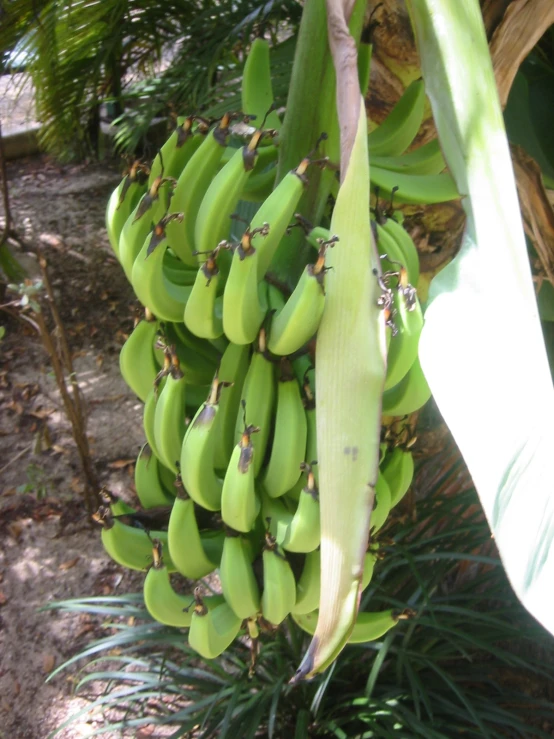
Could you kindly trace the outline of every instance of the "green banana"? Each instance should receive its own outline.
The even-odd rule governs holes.
[[[306,266],[293,292],[282,309],[275,314],[272,319],[268,339],[268,348],[271,353],[282,356],[292,354],[297,351],[311,339],[317,331],[325,305],[325,291],[324,287],[325,265],[325,254],[328,247],[334,244],[335,240],[321,243],[316,264]]]
[[[399,610],[397,609],[391,609],[381,612],[359,612],[354,627],[348,640],[352,644],[364,643],[375,640],[383,636],[401,620],[406,620],[414,616],[415,612],[410,609]],[[318,610],[303,615],[297,614],[293,614],[293,618],[297,625],[309,634],[314,635],[318,619]]]
[[[307,420],[298,383],[288,360],[282,360],[281,365],[281,371],[277,386],[277,396],[275,426],[269,461],[261,477],[261,483],[266,493],[271,497],[278,497],[284,494],[296,484],[300,476],[301,464],[305,458],[307,438]]]
[[[371,171],[371,184],[379,188],[380,195],[385,198],[390,198],[394,192],[394,197],[396,202],[419,205],[440,203],[458,199],[462,196],[458,191],[452,177],[448,172],[432,175],[419,175],[396,172],[379,167],[372,164]]]
[[[189,350],[196,356],[207,359],[213,366],[212,376],[220,361],[227,344],[221,348],[215,346],[214,343],[208,340],[201,339],[188,330],[184,323],[173,323],[168,327],[173,333],[175,337],[170,340],[176,344],[176,349],[179,350],[181,346],[185,347]]]
[[[193,500],[207,510],[216,511],[221,509],[221,502],[223,482],[215,473],[214,460],[215,445],[218,431],[217,418],[221,391],[228,383],[221,382],[216,375],[213,381],[208,398],[199,409],[186,431],[181,448],[180,459],[180,468],[183,485]]]
[[[387,481],[383,474],[379,474],[375,488],[375,506],[372,512],[371,517],[370,527],[372,534],[376,534],[383,526],[391,510],[391,491]]]
[[[234,246],[230,270],[225,286],[223,297],[223,331],[231,343],[240,345],[253,343],[257,335],[267,312],[266,285],[263,281],[258,287],[258,250],[253,247],[252,242],[255,236],[262,235],[266,238],[269,231],[269,227],[267,223],[258,229],[246,230],[239,243]]]
[[[376,242],[378,251],[381,257],[381,263],[383,270],[390,271],[392,280],[395,281],[393,276],[395,270],[399,270],[400,267],[405,268],[404,261],[404,253],[397,241],[379,222],[375,222],[375,225],[377,237]],[[408,273],[408,280],[412,275]]]
[[[221,313],[222,301],[218,297],[218,291],[221,274],[216,258],[225,244],[223,242],[209,253],[206,260],[200,267],[183,313],[184,323],[189,330],[198,337],[206,339],[216,339],[224,333]]]
[[[166,236],[166,227],[168,222],[177,218],[174,214],[165,217],[157,224],[151,236],[147,236],[132,266],[131,281],[134,290],[141,303],[146,306],[161,320],[173,322],[182,322],[185,307],[193,288],[172,283],[168,278],[164,269],[164,257],[169,245]]]
[[[425,88],[422,80],[415,80],[407,87],[399,100],[383,122],[373,131],[368,136],[368,148],[372,163],[371,176],[373,180],[373,156],[394,156],[402,154],[411,144],[418,132],[423,120],[425,101]]]
[[[182,332],[178,332],[176,328],[178,324],[169,322],[164,325],[164,331],[160,343],[164,343],[174,348],[174,350],[179,360],[180,366],[185,375],[189,387],[193,385],[199,385],[206,388],[206,392],[199,402],[203,402],[208,393],[209,387],[219,362],[218,358],[214,360],[208,358],[197,350],[184,343],[181,339]],[[203,340],[194,337],[199,342]]]
[[[155,448],[161,456],[159,460],[169,469],[177,475],[182,443],[185,434],[186,402],[186,379],[180,368],[178,359],[175,354],[171,354],[171,367],[157,400],[154,418],[154,428]]]
[[[254,478],[258,475],[263,464],[272,424],[272,420],[276,394],[274,366],[265,356],[266,348],[265,329],[263,327],[258,336],[258,341],[251,358],[249,368],[243,386],[241,402],[246,409],[246,413],[249,424],[260,429],[251,443],[255,452],[253,464],[254,470]],[[239,413],[236,420],[235,433],[235,442],[239,442],[243,438],[244,421]]]
[[[122,377],[130,389],[139,397],[141,401],[145,402],[159,369],[154,354],[154,349],[158,328],[158,322],[147,312],[146,317],[138,322],[120,350],[119,359],[119,366]]]
[[[302,615],[310,613],[318,608],[320,595],[321,563],[320,549],[317,549],[306,554],[304,565],[302,572],[296,586],[296,601],[291,610],[291,615]]]
[[[389,453],[385,457],[380,466],[380,473],[385,479],[389,486],[391,494],[391,508],[397,505],[408,491],[412,482],[414,474],[414,465],[413,456],[411,452],[400,447],[396,447]]]
[[[202,200],[212,180],[216,174],[227,143],[229,132],[229,124],[233,116],[229,114],[225,114],[216,127],[210,131],[200,146],[187,163],[179,177],[171,201],[171,210],[183,214],[183,221],[174,221],[169,224],[167,230],[168,241],[175,254],[187,265],[193,266],[198,264],[194,234],[197,215]]]
[[[441,173],[446,167],[446,165],[438,139],[434,139],[429,142],[407,153],[397,156],[371,156],[371,166],[377,166],[381,168],[412,175],[433,175]]]
[[[424,375],[418,358],[417,357],[408,372],[398,384],[383,393],[382,415],[387,416],[401,416],[408,415],[418,410],[428,401],[431,396],[431,391]]]
[[[261,205],[249,224],[250,233],[263,228],[264,224],[269,224],[269,233],[264,237],[261,231],[253,239],[253,246],[256,250],[257,254],[258,281],[263,279],[283,238],[292,219],[301,197],[307,185],[306,170],[310,163],[310,158],[304,158],[296,168],[287,173]]]
[[[291,612],[294,615],[302,615],[307,614],[318,608],[320,595],[321,575],[321,564],[320,549],[307,553],[306,556],[303,571],[297,583],[297,598],[296,603]],[[371,582],[377,557],[377,551],[374,544],[372,549],[365,554],[363,575],[361,583],[361,591],[365,590]]]
[[[156,178],[160,177],[177,178],[181,173],[187,162],[203,141],[208,130],[205,124],[200,119],[200,125],[193,131],[195,116],[188,116],[178,120],[176,128],[169,136],[152,162],[148,183],[148,187],[152,186]]]
[[[112,492],[105,486],[100,490],[99,494],[102,505],[109,507],[112,516],[123,516],[127,514],[132,514],[136,513],[136,508],[134,508]]]
[[[155,537],[163,543],[164,551],[169,552],[168,545],[168,534],[164,531],[148,531],[142,527],[128,525],[113,517],[109,508],[101,507],[97,513],[93,515],[94,520],[102,524],[101,538],[104,547],[109,556],[117,563],[129,569],[138,570],[146,570],[152,562],[152,541]],[[168,552],[166,559],[166,564],[168,571],[173,572],[177,570]]]
[[[296,600],[296,584],[293,572],[284,554],[280,551],[276,541],[270,534],[266,534],[266,544],[262,554],[263,564],[263,588],[261,604],[261,610],[264,619],[275,626],[279,625],[289,614],[294,607]]]
[[[233,532],[228,531],[225,540],[219,569],[219,573],[223,595],[235,614],[242,619],[250,618],[256,615],[260,609],[261,602],[259,589],[252,566],[252,553],[248,540]]]
[[[202,599],[199,594],[199,589],[195,589],[195,596],[196,602],[192,615],[188,638],[189,645],[202,657],[206,659],[214,659],[224,652],[239,634],[242,625],[242,621],[225,601],[211,604],[208,599]]]
[[[191,607],[194,601],[190,595],[180,595],[174,591],[170,581],[169,573],[162,557],[162,544],[160,540],[153,539],[153,563],[148,572],[144,582],[143,589],[144,603],[150,615],[158,622],[166,625],[181,628],[190,626],[192,618],[192,612]]]
[[[281,122],[276,112],[272,111],[267,115],[273,105],[273,97],[270,62],[270,49],[268,41],[261,37],[257,37],[252,43],[243,70],[241,93],[242,97],[242,110],[257,121],[262,121],[267,114],[266,127],[279,130],[281,126]]]
[[[243,384],[247,373],[250,361],[250,347],[245,345],[241,346],[230,343],[222,356],[218,374],[222,382],[228,383],[229,387],[220,399],[216,422],[217,430],[214,451],[214,467],[219,470],[225,470],[229,463],[235,443],[234,437],[236,420],[239,413]]]
[[[125,222],[120,234],[118,249],[119,253],[119,260],[124,271],[128,281],[132,283],[132,272],[134,263],[144,244],[147,237],[153,228],[152,221],[152,214],[147,212],[139,216],[139,209],[146,195],[144,195]]]
[[[223,241],[229,238],[231,224],[230,219],[237,206],[243,190],[254,167],[258,155],[257,148],[262,137],[266,132],[257,129],[248,144],[236,150],[234,155],[212,180],[203,198],[197,213],[194,238],[197,252],[202,253],[210,253]]]
[[[143,412],[143,424],[145,435],[148,445],[159,461],[162,460],[160,451],[157,446],[155,438],[155,430],[154,426],[157,403],[159,395],[165,384],[171,361],[169,356],[166,356],[166,365],[160,372],[149,393],[146,399]]]
[[[400,261],[405,265],[407,271],[410,284],[417,286],[419,278],[419,257],[416,246],[412,239],[403,226],[392,217],[386,219],[382,225],[383,231],[391,236],[396,242],[402,253],[403,257]]]
[[[258,427],[245,423],[240,441],[235,447],[225,474],[221,497],[221,515],[224,522],[236,531],[247,533],[252,529],[260,509],[260,501],[255,489],[255,475],[254,460],[256,455],[251,436],[259,431]]]
[[[417,295],[407,298],[404,290],[400,285],[393,289],[393,308],[394,322],[396,329],[392,334],[387,354],[387,373],[385,383],[385,391],[391,388],[401,381],[410,369],[418,354],[419,339],[423,326],[423,315]]]
[[[136,492],[142,508],[147,509],[154,508],[160,506],[169,506],[173,504],[174,498],[166,492],[161,482],[159,470],[159,463],[157,458],[151,451],[147,443],[140,450],[135,464],[134,479]]]
[[[137,161],[131,167],[129,172],[122,180],[112,193],[107,204],[105,220],[108,237],[115,255],[119,260],[119,241],[122,230],[129,216],[146,190],[146,174],[144,165]]]
[[[301,468],[307,473],[307,483],[300,495],[296,509],[282,539],[279,543],[286,550],[292,552],[306,553],[312,551],[318,547],[321,539],[320,521],[319,496],[311,466],[304,463]]]
[[[204,577],[212,572],[217,568],[219,561],[213,561],[210,555],[214,553],[213,548],[209,547],[206,542],[206,537],[199,532],[194,506],[194,502],[191,498],[178,495],[171,511],[168,528],[168,542],[172,560],[180,574],[189,579],[196,580]],[[223,539],[223,532],[217,532],[217,538]]]

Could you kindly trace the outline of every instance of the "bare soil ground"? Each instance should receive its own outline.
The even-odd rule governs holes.
[[[49,602],[74,597],[139,591],[141,580],[111,562],[104,553],[97,530],[90,525],[82,497],[83,482],[78,455],[47,356],[37,335],[10,310],[0,311],[0,324],[7,331],[0,343],[0,619],[0,736],[12,739],[41,739],[85,703],[71,696],[73,685],[69,672],[44,683],[53,669],[101,633],[100,620],[83,615],[38,611]],[[115,167],[104,165],[57,166],[43,156],[11,163],[8,170],[12,215],[19,233],[31,244],[42,246],[72,351],[80,387],[86,402],[91,453],[101,480],[117,494],[133,499],[132,464],[143,441],[141,405],[119,377],[118,352],[133,323],[134,297],[108,243],[103,224],[105,202],[121,175]],[[64,739],[86,736],[98,725],[90,716],[58,736]],[[18,252],[32,276],[38,272],[35,258]],[[5,305],[11,298],[6,294],[0,301]]]

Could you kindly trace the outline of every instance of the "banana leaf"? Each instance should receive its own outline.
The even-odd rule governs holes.
[[[554,445],[554,390],[543,339],[524,236],[510,154],[478,0],[411,0],[410,5],[426,86],[445,158],[460,192],[467,219],[462,246],[457,256],[431,283],[425,324],[420,343],[421,363],[436,402],[457,443],[471,473],[511,585],[524,606],[554,635],[552,584],[554,580],[554,487],[552,478]]]

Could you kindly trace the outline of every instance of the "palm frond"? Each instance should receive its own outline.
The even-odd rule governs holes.
[[[27,68],[36,89],[38,115],[43,124],[42,142],[52,153],[68,157],[88,154],[95,148],[100,103],[108,103],[119,113],[117,143],[123,148],[134,149],[145,135],[152,120],[158,116],[167,117],[170,112],[197,112],[223,102],[235,108],[244,54],[252,34],[262,29],[274,38],[276,45],[283,47],[276,78],[285,76],[285,84],[278,83],[278,94],[283,101],[294,47],[277,41],[294,31],[299,21],[302,6],[294,0],[225,0],[217,3],[198,0],[171,0],[163,5],[143,0],[51,0],[37,4],[24,0],[15,0],[6,7],[7,20],[0,30],[0,49],[18,47],[28,60]]]

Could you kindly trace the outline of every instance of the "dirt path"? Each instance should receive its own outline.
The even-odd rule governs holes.
[[[33,331],[2,310],[0,323],[7,331],[0,344],[0,650],[0,738],[41,739],[84,703],[70,696],[73,686],[69,672],[46,684],[45,679],[53,669],[100,633],[100,620],[83,615],[37,611],[51,601],[74,597],[138,591],[141,580],[113,564],[104,554],[97,530],[90,527],[81,496],[82,484],[79,461],[45,352]],[[106,198],[120,177],[116,169],[102,165],[61,167],[42,157],[17,162],[9,166],[11,206],[17,228],[29,242],[42,244],[75,361],[76,370],[89,413],[88,434],[101,482],[119,494],[132,498],[132,463],[143,440],[140,404],[120,379],[117,353],[133,323],[134,296],[110,250],[103,223]],[[96,724],[84,719],[60,738],[86,737]],[[22,255],[26,265],[36,273],[36,265],[29,255]]]

